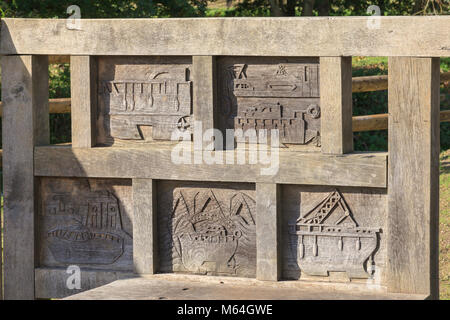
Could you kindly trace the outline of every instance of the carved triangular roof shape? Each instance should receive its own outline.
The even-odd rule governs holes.
[[[334,223],[337,225],[348,219],[354,227],[357,227],[358,225],[354,218],[352,213],[344,198],[337,188],[330,193],[319,203],[302,217],[297,220],[297,223],[312,224],[323,224],[333,213],[337,207],[341,208],[343,212],[342,216]]]

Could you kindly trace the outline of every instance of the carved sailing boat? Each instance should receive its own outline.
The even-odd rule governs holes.
[[[296,254],[300,270],[306,274],[328,276],[329,271],[344,271],[351,278],[368,278],[372,275],[373,255],[377,248],[379,228],[371,228],[359,227],[343,197],[337,189],[293,224],[289,225],[289,231],[291,239],[291,247]],[[328,222],[337,208],[341,209],[342,215],[333,222]],[[348,222],[342,225],[344,221]]]
[[[124,237],[126,234],[122,229],[122,225],[118,200],[110,191],[86,191],[83,197],[80,197],[81,205],[74,205],[75,201],[71,198],[71,194],[61,194],[53,196],[53,201],[47,204],[49,214],[61,216],[67,222],[66,226],[53,228],[47,232],[49,247],[50,250],[56,260],[63,263],[110,264],[116,261],[123,253]]]

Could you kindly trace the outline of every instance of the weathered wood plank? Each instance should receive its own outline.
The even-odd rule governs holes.
[[[320,76],[321,108],[321,147],[322,153],[331,154],[341,154],[348,153],[353,151],[352,112],[352,61],[351,57],[320,57]]]
[[[69,98],[56,98],[54,99],[49,99],[49,112],[50,114],[57,113],[55,114],[66,113],[70,113],[71,111],[71,99]],[[3,112],[3,105],[1,101],[0,102],[0,117],[2,116]]]
[[[57,55],[55,56],[49,56],[49,64],[61,64],[70,63],[70,56],[68,55]]]
[[[281,275],[281,243],[280,202],[279,200],[280,196],[279,185],[272,183],[256,183],[256,201],[257,211],[256,220],[257,268],[257,273],[256,278],[260,280],[278,281]]]
[[[134,208],[133,231],[133,260],[135,273],[140,274],[153,274],[157,272],[158,264],[157,226],[156,187],[156,182],[152,179],[133,179],[132,185],[133,191],[133,204]]]
[[[352,92],[368,92],[375,91],[384,90],[388,89],[388,76],[386,75],[381,75],[379,76],[370,76],[356,77],[352,79]]]
[[[205,145],[203,145],[203,133],[207,130],[217,128],[215,117],[218,112],[215,112],[217,95],[216,74],[216,60],[214,56],[193,56],[193,77],[194,81],[193,90],[193,109],[194,119],[197,124],[202,126],[201,135],[197,134],[194,134],[194,144],[196,148],[212,150],[216,149],[213,141],[205,141]]]
[[[399,294],[388,293],[384,290],[377,290],[369,287],[365,284],[344,283],[324,283],[300,281],[282,281],[276,282],[260,281],[255,279],[194,275],[166,274],[158,274],[150,276],[119,280],[104,286],[66,298],[69,300],[91,300],[114,299],[153,300],[164,297],[170,300],[235,300],[239,299],[250,300],[275,300],[280,299],[307,300],[311,299],[318,300],[328,299],[333,300],[385,300],[390,299],[423,300],[425,295]]]
[[[83,19],[81,25],[82,31],[67,29],[65,19],[2,19],[0,54],[100,55],[205,55],[320,56],[435,56],[446,57],[450,56],[450,40],[448,36],[450,28],[450,16],[425,16],[423,17],[380,17],[380,28],[370,28],[370,17],[302,17],[262,18],[154,19],[99,19],[95,20]]]
[[[373,114],[375,115],[357,116],[353,117],[352,124],[353,132],[369,131],[380,130],[388,130],[388,114]],[[440,113],[440,122],[450,122],[450,110],[442,110]]]
[[[96,144],[95,137],[96,110],[97,92],[97,58],[89,56],[71,56],[71,62],[70,66],[71,72],[71,101],[72,143],[73,147],[79,147],[90,148]]]
[[[71,289],[67,286],[67,281],[71,282],[70,280],[71,274],[64,268],[37,268],[35,271],[35,296],[39,299],[49,299],[62,298],[96,288],[107,284],[117,280],[132,277],[133,273],[113,271],[80,269],[80,289],[75,288]]]
[[[1,58],[2,68],[2,94],[4,105],[4,110],[2,130],[4,152],[3,157],[4,216],[4,298],[9,299],[34,299],[35,242],[34,236],[35,230],[35,180],[33,174],[33,146],[48,144],[49,140],[48,107],[48,56],[10,56]]]
[[[248,164],[248,156],[245,164],[241,165],[231,164],[193,164],[193,156],[188,152],[190,163],[174,163],[171,156],[173,145],[163,146],[159,143],[157,147],[150,145],[145,148],[109,148],[76,149],[60,146],[35,148],[35,175],[40,176],[99,177],[148,178],[157,179],[180,180],[238,182],[268,182],[294,184],[316,184],[350,186],[386,187],[386,153],[358,153],[338,156],[315,153],[285,152],[279,150],[279,170],[272,175],[262,174],[261,169],[266,169],[270,166],[266,164]],[[215,153],[219,159],[233,158],[238,153],[234,151],[218,151]]]
[[[384,130],[388,129],[388,114],[373,114],[375,115],[360,116],[356,116],[352,118],[352,128],[353,132],[369,131],[374,130]]]
[[[388,249],[387,282],[389,290],[393,292],[428,294],[432,298],[438,298],[438,262],[439,174],[439,58],[389,58],[389,131],[388,210]]]

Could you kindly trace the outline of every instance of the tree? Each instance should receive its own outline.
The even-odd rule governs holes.
[[[336,16],[349,15],[366,15],[368,7],[375,4],[380,8],[382,15],[403,15],[426,14],[442,14],[449,13],[450,0],[361,0],[357,1],[353,0],[245,0],[236,6],[236,9],[247,13],[252,12],[261,12],[261,8],[269,10],[272,16],[293,16],[299,14],[303,16],[311,16],[315,15],[324,16],[332,15]]]
[[[29,17],[52,18],[61,18],[68,17],[66,11],[69,6],[75,4],[80,7],[81,15],[82,18],[131,18],[154,17],[189,17],[204,16],[207,5],[207,0],[136,0],[132,1],[126,0],[104,0],[100,1],[84,0],[22,0],[18,1],[14,0],[4,0],[0,2],[0,12],[2,17]]]

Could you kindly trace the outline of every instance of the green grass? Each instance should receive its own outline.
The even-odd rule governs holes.
[[[388,57],[353,57],[352,64],[354,69],[377,69],[386,70],[386,75],[388,68]],[[441,58],[440,65],[441,72],[450,72],[450,58]]]
[[[352,64],[354,68],[369,68],[374,66],[378,66],[378,67],[382,66],[382,68],[387,70],[388,61],[388,57],[353,57],[352,60]]]
[[[440,299],[450,300],[450,149],[441,153],[440,178],[440,201],[439,242],[439,261],[440,291]]]

